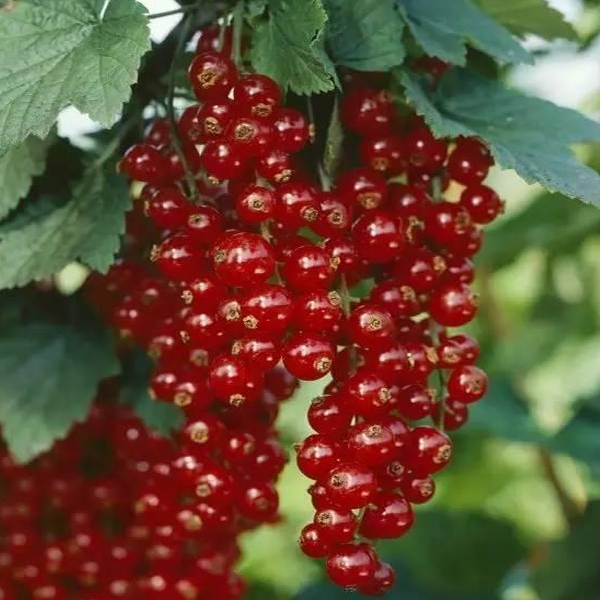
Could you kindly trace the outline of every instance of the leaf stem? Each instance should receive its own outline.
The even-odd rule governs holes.
[[[232,45],[233,60],[239,71],[242,70],[243,65],[242,50],[242,43],[244,20],[245,5],[244,0],[238,0],[233,10],[233,47]]]
[[[567,491],[563,486],[557,471],[555,457],[549,451],[544,448],[539,448],[538,453],[542,469],[548,482],[554,491],[556,497],[560,506],[566,522],[570,527],[581,513],[581,510],[577,503],[573,500]]]
[[[198,7],[199,2],[194,4],[185,6],[181,6],[180,8],[162,12],[156,13],[152,13],[147,15],[148,19],[152,20],[171,16],[195,11]]]
[[[186,180],[192,200],[195,201],[199,198],[199,193],[196,181],[186,157],[183,151],[183,147],[176,121],[174,103],[176,82],[175,81],[176,73],[179,61],[183,54],[193,22],[193,12],[185,21],[174,53],[169,74],[169,88],[167,100],[167,116],[170,126],[173,145],[180,159],[184,169]],[[196,10],[199,5],[195,5]]]

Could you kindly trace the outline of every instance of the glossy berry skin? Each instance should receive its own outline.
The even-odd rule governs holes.
[[[391,175],[399,175],[405,168],[405,155],[404,140],[398,135],[392,134],[386,135],[369,137],[362,141],[359,149],[362,160],[373,169],[379,172]]]
[[[421,426],[412,430],[404,453],[405,463],[408,468],[416,475],[430,475],[444,468],[450,461],[452,454],[452,443],[449,437],[444,433],[435,428],[426,426]]]
[[[245,329],[249,332],[255,332],[275,336],[281,336],[292,319],[293,311],[293,300],[288,290],[281,285],[266,284],[256,287],[245,294],[242,298],[241,303],[242,319]]]
[[[199,309],[204,309],[208,311],[216,309],[220,302],[224,300],[227,294],[227,289],[225,285],[215,274],[202,272],[198,276],[181,284],[181,298],[186,305]]]
[[[326,332],[333,331],[339,325],[343,318],[343,313],[341,305],[341,298],[337,292],[327,292],[324,290],[318,290],[298,296],[294,301],[294,310],[293,321],[295,326],[300,330],[305,331]]]
[[[461,205],[449,202],[441,202],[435,204],[429,205],[424,213],[425,233],[430,240],[435,244],[443,248],[448,246],[454,243],[467,233],[471,227],[472,222],[469,214]]]
[[[384,464],[390,461],[394,455],[396,450],[394,436],[393,432],[381,422],[367,422],[359,423],[351,427],[348,431],[346,442],[349,454],[352,458],[368,466],[376,466]]]
[[[191,125],[186,127],[186,123],[181,118],[179,126],[186,130],[188,138],[195,144],[212,140],[223,136],[229,124],[238,114],[239,109],[232,101],[227,98],[222,98],[217,101],[204,103],[198,108],[193,121]]]
[[[424,248],[420,248],[403,254],[392,266],[393,276],[417,292],[422,293],[430,291],[434,286],[440,277],[446,270],[446,264],[444,258],[440,255],[435,254]]]
[[[151,255],[151,259],[164,276],[175,281],[187,281],[191,280],[199,273],[204,256],[204,252],[200,248],[189,235],[183,234],[175,234],[165,239],[160,245],[153,248]]]
[[[282,352],[283,362],[285,366],[293,375],[299,379],[307,381],[317,380],[329,373],[335,356],[335,349],[332,343],[325,337],[316,333],[308,332],[301,332],[294,335],[284,344]]]
[[[485,372],[481,369],[472,365],[465,365],[457,368],[451,373],[447,383],[448,392],[453,399],[464,404],[469,404],[478,401],[484,396],[487,391],[488,383],[488,378]]]
[[[279,342],[270,337],[259,333],[247,335],[240,339],[235,341],[231,351],[233,355],[241,358],[253,368],[263,372],[275,367],[280,360],[281,354]]]
[[[334,438],[339,438],[346,434],[353,416],[351,411],[340,395],[333,394],[315,398],[312,402],[309,408],[307,417],[310,425],[316,432]]]
[[[485,179],[491,166],[494,162],[489,151],[484,144],[475,138],[459,138],[455,148],[448,161],[447,167],[448,173],[452,179],[464,185],[469,186],[480,183]]]
[[[221,355],[213,360],[210,366],[209,377],[209,382],[211,390],[220,398],[234,405],[239,405],[243,403],[247,400],[257,396],[260,391],[252,388],[248,389],[248,383],[251,378],[250,369],[248,365],[241,359],[237,357],[225,355]]]
[[[211,253],[216,274],[229,286],[238,287],[247,287],[263,283],[274,273],[276,264],[271,246],[259,235],[246,232],[234,232],[225,234],[214,246]]]
[[[392,212],[404,218],[413,217],[420,217],[424,209],[433,201],[426,191],[419,187],[402,184],[393,183],[388,186],[388,199],[387,208]]]
[[[474,185],[466,188],[461,195],[460,204],[470,213],[473,222],[480,224],[487,224],[492,222],[497,216],[503,212],[504,207],[503,203],[497,193],[489,187],[482,185]]]
[[[278,185],[288,182],[292,177],[295,171],[295,167],[290,154],[282,150],[275,148],[256,161],[256,173],[273,185]]]
[[[149,199],[145,201],[144,208],[146,214],[160,229],[177,229],[185,225],[192,209],[192,206],[182,192],[177,187],[169,187],[160,189]]]
[[[232,143],[226,140],[216,139],[208,142],[204,148],[201,155],[201,161],[209,176],[218,181],[240,178],[247,169],[247,158]]]
[[[195,95],[201,100],[213,100],[225,98],[233,85],[237,79],[237,70],[232,61],[225,56],[219,53],[210,51],[198,54],[191,63],[189,70],[189,76]]]
[[[303,553],[312,558],[324,558],[330,551],[331,547],[323,538],[322,529],[313,523],[310,523],[302,529],[299,539],[299,546]]]
[[[368,303],[354,309],[350,315],[347,326],[347,332],[351,340],[356,344],[364,348],[370,349],[384,345],[392,340],[396,333],[394,321],[391,314],[384,308],[378,305]]]
[[[389,563],[379,561],[377,568],[371,579],[368,583],[359,586],[358,591],[362,594],[369,596],[381,596],[392,589],[396,581],[395,572]]]
[[[358,523],[354,513],[350,510],[346,510],[334,508],[327,508],[316,512],[314,519],[314,524],[320,528],[322,537],[326,543],[331,544],[346,543],[352,541],[358,528]]]
[[[355,271],[358,266],[359,262],[358,252],[355,245],[348,239],[334,237],[326,239],[322,242],[321,246],[335,262],[337,266],[337,272],[341,274],[347,274]]]
[[[387,413],[391,408],[391,393],[387,384],[379,375],[377,371],[366,368],[361,368],[345,382],[342,390],[342,394],[347,397],[347,401],[355,413],[367,418],[380,416]]]
[[[340,194],[331,192],[320,192],[318,195],[319,209],[319,215],[315,222],[311,223],[312,230],[322,236],[335,238],[342,235],[350,229],[352,222],[352,210],[348,203],[341,198]]]
[[[316,434],[308,437],[298,446],[296,457],[298,467],[301,472],[307,477],[314,480],[318,480],[327,476],[333,467],[339,464],[344,456],[344,450],[342,444],[323,435]]]
[[[367,352],[365,359],[365,366],[369,369],[376,372],[378,376],[385,381],[391,383],[395,383],[399,378],[403,378],[407,376],[410,370],[409,356],[403,344],[397,341],[393,341]]]
[[[277,148],[291,154],[298,152],[307,144],[310,138],[310,130],[308,122],[305,116],[297,110],[290,108],[279,108],[274,112],[273,119],[273,125],[275,137],[275,143]]]
[[[373,471],[361,463],[357,462],[343,462],[333,468],[323,482],[329,499],[336,506],[347,509],[359,509],[369,504],[377,496],[377,479]]]
[[[315,189],[310,185],[302,182],[292,181],[276,187],[276,199],[275,218],[277,222],[291,229],[297,229],[303,226],[312,224],[318,219],[320,210],[319,199]]]
[[[371,169],[362,167],[347,171],[341,175],[337,183],[337,190],[342,199],[352,205],[366,209],[373,209],[378,208],[384,205],[387,199],[387,183],[384,177],[377,172]]]
[[[372,547],[367,544],[350,544],[336,545],[327,556],[326,566],[326,570],[329,577],[335,584],[344,588],[353,589],[369,583],[372,579],[377,569],[378,563],[376,555]]]
[[[409,420],[419,420],[431,415],[434,413],[436,405],[433,395],[433,391],[418,384],[414,384],[403,387],[398,394],[398,400],[395,407],[402,416]]]
[[[452,327],[456,327],[464,325],[469,322],[474,318],[477,311],[478,301],[477,296],[466,284],[458,283],[447,283],[435,289],[430,298],[429,307],[429,311],[432,318],[441,325]]]
[[[204,247],[209,246],[222,234],[224,226],[223,217],[220,211],[213,207],[209,206],[198,206],[191,210],[185,225],[185,231],[189,236],[193,240]]]
[[[347,129],[361,136],[385,134],[391,129],[394,117],[394,111],[391,94],[385,91],[358,88],[345,94],[341,104],[341,118],[344,125]]]
[[[392,214],[382,209],[376,209],[365,212],[355,223],[352,230],[354,242],[359,253],[362,257],[373,263],[384,263],[389,262],[399,256],[405,244],[405,237],[399,220],[394,218]]]
[[[281,101],[281,91],[277,83],[272,79],[265,75],[259,74],[248,74],[240,78],[233,89],[234,100],[238,106],[242,107],[246,113],[258,118],[268,118],[272,116]]]
[[[310,292],[316,290],[327,289],[331,284],[337,268],[337,261],[331,257],[327,251],[318,247],[306,245],[295,249],[285,261],[281,272],[287,284],[298,292]]]
[[[372,289],[369,300],[396,317],[410,317],[421,312],[421,307],[415,290],[398,279],[391,279],[380,283]]]
[[[469,415],[469,410],[467,405],[450,397],[447,397],[444,402],[443,422],[445,431],[454,431],[460,429],[468,421]],[[439,409],[436,413],[436,415],[439,419]]]
[[[424,477],[416,477],[410,474],[406,474],[403,478],[400,484],[400,488],[405,498],[410,502],[414,504],[422,504],[429,501],[435,493],[436,486],[434,479],[428,476]]]
[[[443,165],[447,155],[447,144],[445,141],[436,139],[428,128],[424,127],[417,127],[407,134],[404,142],[409,161],[413,166],[426,173],[436,173]]]
[[[411,528],[414,521],[414,515],[410,504],[407,499],[400,495],[391,493],[381,493],[365,511],[360,527],[360,533],[366,537],[372,539],[394,539],[402,536]]]
[[[272,218],[275,214],[276,200],[275,194],[267,188],[257,185],[249,185],[236,197],[236,209],[240,219],[248,223],[256,224]]]
[[[119,164],[119,170],[123,172],[131,179],[148,183],[159,186],[169,182],[169,161],[155,148],[147,144],[137,144],[128,150]]]
[[[268,482],[258,482],[254,483],[249,483],[240,490],[236,507],[241,516],[247,519],[260,522],[269,520],[275,516],[279,505],[279,500],[277,491],[272,483]]]
[[[232,120],[228,126],[226,132],[226,137],[233,145],[236,151],[241,152],[243,156],[254,158],[265,155],[271,148],[273,143],[274,137],[273,131],[270,125],[260,120],[251,117],[241,116]]]

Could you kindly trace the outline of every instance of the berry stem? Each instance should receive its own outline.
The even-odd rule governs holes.
[[[139,113],[134,113],[127,121],[123,123],[114,137],[107,145],[99,156],[91,165],[91,169],[102,168],[107,161],[118,151],[124,138],[133,127],[138,124],[141,116]]]
[[[351,311],[351,297],[347,282],[346,274],[342,274],[340,277],[340,282],[338,290],[341,300],[341,304],[342,310],[346,318],[349,318]],[[358,358],[356,348],[353,344],[348,346],[350,372],[356,372],[358,364]]]
[[[557,471],[555,458],[549,451],[544,448],[539,448],[538,452],[541,465],[546,478],[553,490],[560,506],[566,522],[571,526],[581,513],[581,508],[578,504],[569,494],[562,484]]]
[[[176,84],[175,78],[179,61],[184,52],[186,43],[193,24],[193,13],[186,18],[174,53],[169,75],[169,88],[167,100],[167,116],[170,126],[173,145],[180,158],[184,169],[186,181],[188,186],[191,198],[194,201],[198,200],[199,194],[195,178],[184,153],[175,115],[174,101]]]
[[[244,0],[239,0],[236,4],[233,10],[233,36],[232,57],[237,69],[242,70],[243,65],[242,52],[242,43],[244,20],[244,15],[245,7]]]
[[[157,19],[171,16],[195,11],[198,7],[199,3],[196,3],[191,5],[185,6],[181,6],[180,8],[162,12],[149,14],[147,19]]]

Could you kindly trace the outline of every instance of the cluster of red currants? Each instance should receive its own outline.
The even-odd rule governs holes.
[[[445,330],[467,324],[476,315],[477,299],[469,287],[475,275],[471,258],[482,246],[481,226],[492,221],[503,209],[497,194],[482,183],[494,161],[485,146],[476,139],[439,140],[416,115],[400,117],[390,95],[359,76],[348,77],[341,117],[363,165],[345,169],[335,182],[316,182],[307,171],[301,152],[312,140],[312,127],[302,112],[282,106],[282,93],[275,81],[261,74],[241,74],[225,53],[215,50],[216,37],[204,36],[188,73],[199,104],[187,107],[176,124],[157,119],[143,142],[129,149],[119,166],[132,180],[145,183],[141,195],[145,214],[157,230],[149,261],[124,259],[106,275],[89,278],[90,297],[120,335],[147,349],[157,364],[149,386],[154,398],[182,407],[188,421],[177,439],[181,455],[170,470],[173,481],[181,481],[200,504],[166,512],[201,537],[204,530],[235,536],[249,527],[277,519],[277,494],[274,484],[285,463],[274,428],[279,402],[291,396],[298,380],[313,381],[332,374],[332,381],[308,409],[308,421],[315,432],[296,448],[300,471],[315,482],[309,490],[317,514],[301,533],[300,547],[310,557],[326,558],[327,573],[336,584],[372,595],[383,594],[394,582],[393,569],[378,558],[369,540],[400,537],[413,525],[412,504],[429,501],[436,489],[431,475],[447,465],[453,448],[446,431],[459,428],[468,418],[468,406],[486,394],[487,376],[474,364],[480,351],[474,338]],[[137,504],[151,515],[165,502],[157,491]],[[361,282],[374,282],[366,299],[354,299],[350,290]]]
[[[239,555],[235,534],[223,522],[224,515],[204,506],[203,495],[226,494],[225,477],[217,468],[199,473],[194,457],[183,454],[172,441],[152,433],[128,410],[111,400],[113,393],[105,391],[85,422],[76,426],[67,438],[28,466],[16,465],[3,447],[0,456],[0,528],[2,532],[0,551],[0,599],[5,600],[138,600],[204,600],[241,598],[245,590],[245,582],[233,571]]]

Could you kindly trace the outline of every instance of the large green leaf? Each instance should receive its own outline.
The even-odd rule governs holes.
[[[148,393],[148,383],[152,369],[151,361],[141,353],[137,353],[129,357],[125,365],[121,387],[121,393],[120,400],[124,403],[130,405],[147,426],[166,436],[179,429],[182,425],[184,420],[182,411],[173,405],[153,400]]]
[[[320,0],[269,0],[269,20],[258,25],[254,34],[250,58],[255,69],[276,79],[285,90],[289,89],[298,94],[308,95],[333,90],[337,83],[337,78],[333,64],[325,52],[323,42],[327,14]]]
[[[71,104],[104,126],[112,124],[123,103],[129,98],[131,86],[136,80],[141,57],[150,47],[148,27],[144,7],[135,0],[20,0],[5,8],[0,18],[0,156],[12,145],[19,144],[32,134],[42,138],[48,134],[61,109]]]
[[[119,366],[110,341],[102,330],[88,329],[80,326],[41,324],[36,323],[12,328],[0,335],[0,421],[4,438],[14,456],[24,463],[50,448],[54,441],[65,436],[74,422],[85,418],[92,402],[97,385],[103,379],[118,373]]]
[[[507,30],[498,24],[468,0],[395,0],[406,20],[414,36],[426,53],[453,64],[464,65],[466,61],[468,44],[503,62],[510,63],[533,63],[532,57]]]
[[[402,38],[404,22],[394,7],[393,0],[325,0],[324,4],[329,15],[327,27],[327,39],[335,62],[361,71],[385,71],[401,64],[406,56]]]
[[[546,559],[532,571],[532,580],[541,600],[594,600],[600,597],[600,537],[598,533],[600,529],[600,501],[596,501],[590,503],[585,512],[573,525],[568,535],[563,539],[551,545]]]
[[[577,34],[571,24],[566,21],[562,13],[549,5],[545,0],[473,0],[477,5],[494,19],[518,36],[524,36],[528,34],[535,34],[547,40],[552,40],[558,38],[577,40]]]
[[[566,202],[564,197],[556,194],[542,194],[521,212],[510,218],[505,218],[495,227],[486,233],[486,241],[477,262],[487,269],[499,269],[516,260],[525,249],[539,248],[551,253],[569,252],[580,246],[592,233],[600,233],[600,211],[582,204],[576,205]]]
[[[43,141],[35,137],[30,137],[21,144],[10,149],[7,154],[0,158],[0,219],[2,219],[27,195],[34,177],[43,173],[48,146],[53,140],[53,136]]]
[[[600,142],[600,125],[573,110],[560,107],[548,101],[530,97],[504,87],[499,82],[487,79],[463,69],[454,69],[440,81],[435,93],[428,91],[414,75],[403,73],[402,80],[406,93],[418,113],[423,116],[437,137],[478,136],[487,141],[496,160],[504,168],[513,169],[528,183],[540,182],[548,191],[555,191],[600,206],[600,175],[577,161],[569,145],[578,142]]]
[[[119,247],[120,235],[124,232],[125,222],[124,215],[130,204],[127,187],[124,179],[113,174],[107,174],[99,169],[91,169],[83,180],[72,189],[73,198],[67,203],[57,207],[50,198],[45,198],[28,210],[0,227],[0,255],[4,258],[0,264],[0,289],[22,286],[32,280],[52,275],[74,260],[80,260],[96,270],[105,272],[112,262]]]

